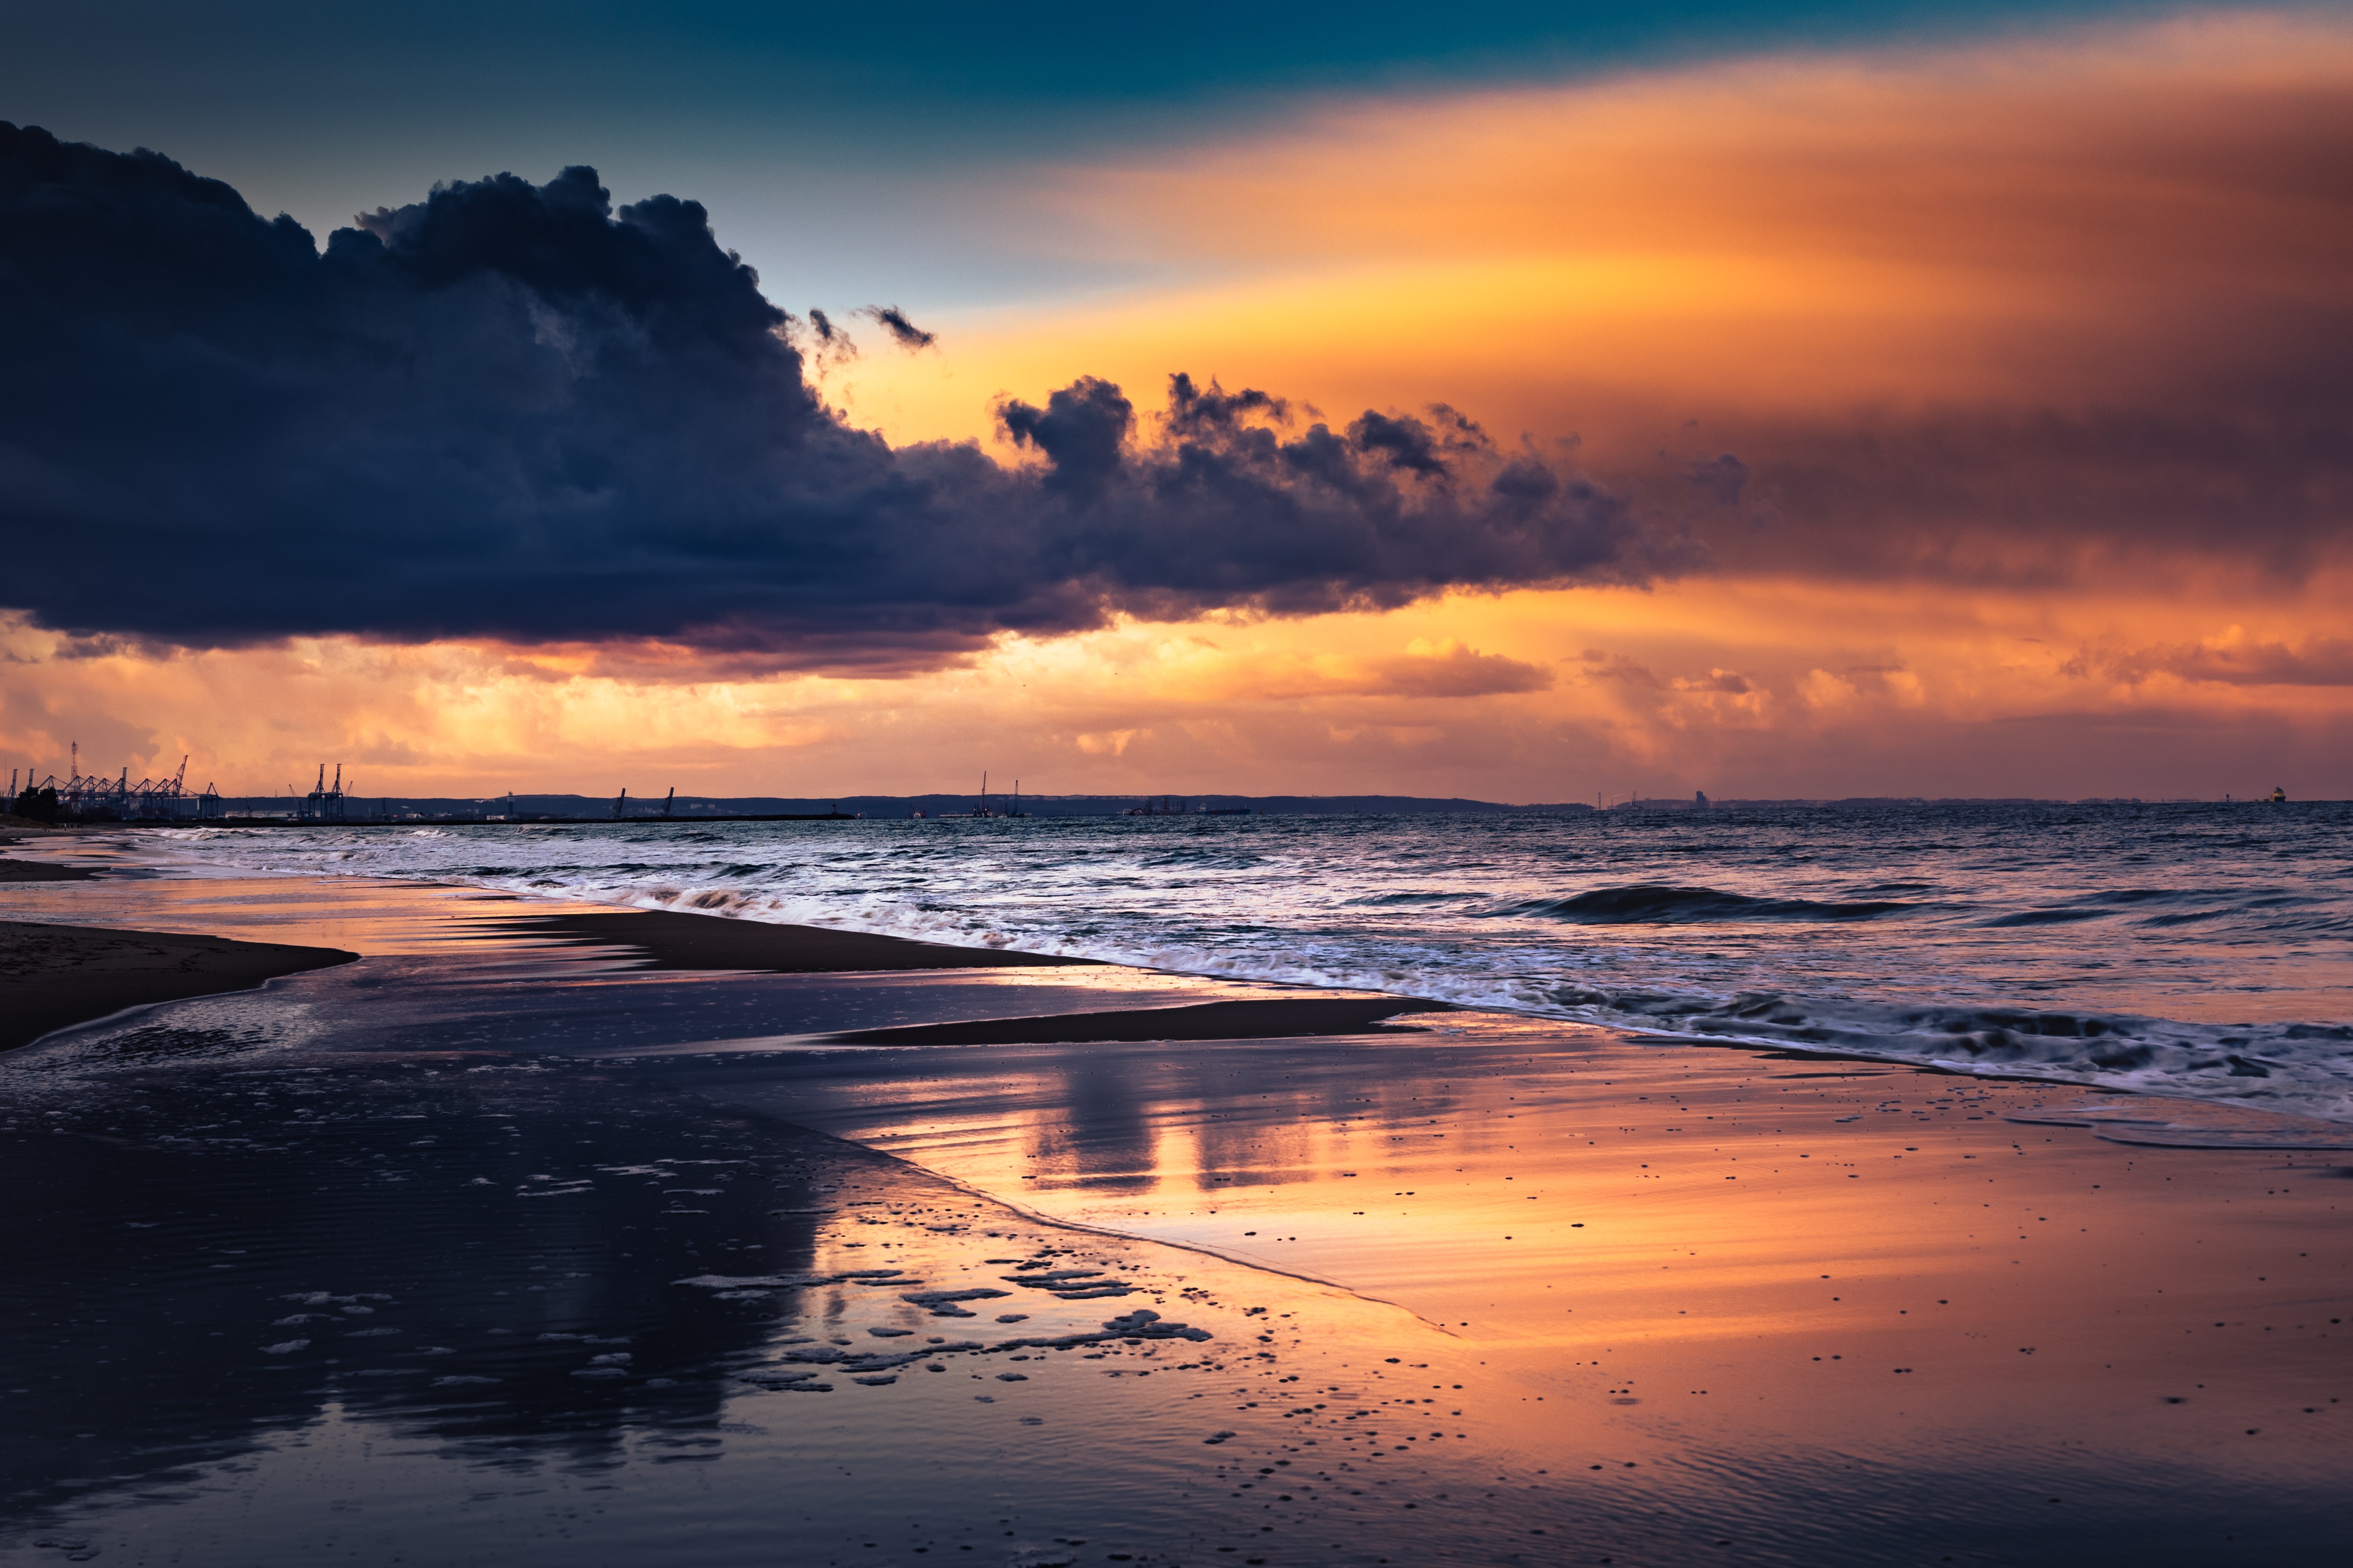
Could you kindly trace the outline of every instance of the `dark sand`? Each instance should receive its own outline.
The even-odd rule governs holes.
[[[1455,1010],[1447,1004],[1396,997],[1356,998],[1317,996],[1206,1003],[1184,1006],[1115,1010],[1056,1016],[988,1019],[840,1032],[825,1037],[826,1043],[919,1046],[950,1046],[1198,1041],[1422,1032],[1412,1026],[1384,1026],[1381,1021],[1399,1015]]]
[[[88,868],[53,863],[0,858],[0,883],[79,881],[91,879],[97,873]]]
[[[335,949],[237,942],[221,938],[0,921],[0,1050],[18,1047],[57,1029],[135,1006],[252,988],[276,977],[352,962],[358,955]]]
[[[723,917],[667,911],[574,912],[518,917],[495,922],[508,933],[536,936],[571,944],[636,947],[657,967],[679,970],[730,970],[792,973],[1098,965],[1092,960],[1009,951],[953,947],[891,937],[805,926],[767,924]]]
[[[1177,1249],[1069,1231],[852,1144],[612,1077],[598,1064],[335,1049],[167,1058],[90,1075],[0,1068],[0,1179],[19,1199],[0,1213],[14,1277],[0,1300],[0,1564],[79,1560],[218,1568],[430,1563],[454,1568],[596,1568],[636,1564],[1057,1567],[1076,1563],[1378,1563],[1411,1503],[1442,1529],[1494,1536],[1493,1525],[1439,1513],[1451,1455],[1397,1447],[1380,1468],[1292,1431],[1299,1394],[1398,1412],[1436,1375],[1429,1355],[1386,1361],[1430,1336],[1409,1314]]]

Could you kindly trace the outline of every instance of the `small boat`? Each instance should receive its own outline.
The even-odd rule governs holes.
[[[2283,787],[2276,786],[2267,798],[2270,803],[2278,804],[2284,804],[2287,799]]]

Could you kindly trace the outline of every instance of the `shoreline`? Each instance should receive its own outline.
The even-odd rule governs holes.
[[[418,831],[413,842],[307,836],[204,847],[173,834],[124,831],[23,851],[24,858],[211,877],[253,868],[299,875],[421,879],[507,895],[515,912],[542,913],[569,899],[617,920],[693,911],[868,931],[933,943],[991,944],[1253,984],[1376,990],[1673,1037],[1689,1037],[2123,1090],[2188,1107],[2231,1103],[2255,1116],[2353,1122],[2343,1044],[2353,1033],[2353,968],[2327,962],[2341,942],[2324,911],[2253,861],[2209,886],[2185,871],[2136,890],[2115,849],[2138,839],[2140,827],[2052,827],[2087,855],[2060,897],[1998,858],[1987,886],[1971,892],[1968,859],[2011,837],[2001,822],[1955,823],[1952,840],[1891,849],[1915,892],[1842,902],[1848,836],[1821,827],[1760,826],[1755,844],[1806,852],[1790,863],[1738,855],[1693,883],[1690,833],[1605,837],[1612,854],[1589,866],[1576,858],[1587,837],[1526,824],[1490,844],[1484,829],[1381,829],[1350,855],[1356,830],[1290,825],[1247,844],[1217,832],[1159,843],[1056,826],[1040,840],[988,844],[903,831],[924,824],[849,823],[849,840],[747,826],[625,846],[597,831]],[[834,958],[776,962],[757,954],[736,962],[781,973],[851,967]],[[1553,886],[1544,863],[1557,849],[1582,868]],[[1415,891],[1425,850],[1431,886]]]
[[[1131,1007],[1101,1008],[1086,1015],[1102,1028],[1087,1038],[1113,1041],[1384,1032],[1419,1026],[1376,1026],[1381,1017],[1458,1011],[1506,1013],[1538,1027],[1617,1032],[1665,1044],[1694,1043],[1725,1050],[1873,1065],[1981,1082],[2015,1082],[2053,1092],[2110,1097],[2175,1115],[2109,1115],[2100,1122],[2140,1121],[2139,1141],[2155,1146],[2338,1149],[2353,1147],[2353,1126],[2299,1109],[2198,1095],[2163,1084],[2121,1085],[2066,1073],[2038,1071],[2034,1062],[1936,1058],[1824,1040],[1812,1029],[1752,1033],[1568,1018],[1395,992],[1368,994],[1345,985],[1220,976],[1105,959],[997,947],[966,947],[896,935],[758,920],[691,908],[646,909],[371,875],[283,879],[397,889],[427,887],[467,905],[510,905],[512,913],[475,912],[444,944],[495,947],[517,940],[658,971],[854,976],[903,973],[1068,969],[1293,994],[1266,1012],[1224,1001],[1200,1009],[1163,1000],[1151,1019],[1127,1019]],[[1080,1043],[1068,1030],[1079,1008],[1050,1026],[1029,1014],[841,1030],[812,1029],[807,1037],[840,1045]],[[126,879],[105,864],[0,858],[0,889],[72,883],[124,889]],[[224,983],[140,997],[121,1005],[135,1006],[246,987]],[[109,1016],[85,1001],[79,1013],[54,1012],[51,1031]],[[156,940],[232,942],[193,921],[177,936]],[[30,824],[33,835],[56,838],[90,838],[90,831]],[[164,878],[153,886],[200,885],[206,879]],[[0,1051],[27,1043],[0,1029]],[[1382,996],[1394,1005],[1374,1014],[1364,1006]],[[23,841],[13,830],[0,835],[0,847]]]
[[[807,1033],[809,1040],[843,1045],[1080,1043],[1072,1020],[1082,1015],[1102,1028],[1086,1039],[1115,1041],[1388,1032],[1419,1026],[1377,1026],[1379,1018],[1452,1011],[1497,1012],[1525,1019],[1531,1027],[1618,1032],[1663,1044],[1692,1043],[1729,1051],[1863,1064],[1981,1082],[2014,1082],[2052,1092],[2103,1096],[2176,1114],[2100,1116],[2099,1122],[2140,1121],[2139,1141],[2155,1146],[2338,1149],[2353,1147],[2353,1126],[2295,1109],[2214,1099],[2158,1085],[2118,1085],[2035,1070],[2031,1062],[1975,1062],[1828,1043],[1801,1029],[1779,1036],[1563,1018],[1393,992],[1369,994],[1338,985],[1215,976],[1104,959],[996,947],[965,947],[896,935],[762,921],[690,908],[645,909],[367,875],[281,879],[389,889],[425,888],[465,904],[517,906],[510,914],[476,910],[438,945],[494,947],[517,941],[657,971],[843,976],[1064,969],[1292,994],[1278,1004],[1155,1005],[1153,1018],[1128,1019],[1128,1007],[1053,1012],[1054,1025],[1030,1014]],[[117,1010],[249,987],[317,965],[298,963],[240,982],[191,983],[100,1008],[86,986],[72,1004],[43,1004],[43,1034],[106,1017]],[[0,889],[102,884],[127,893],[127,879],[102,865],[0,858]],[[240,944],[194,921],[178,932],[134,931],[156,942]],[[38,837],[88,838],[86,831],[26,825]],[[0,1051],[36,1038],[0,1027]],[[201,885],[206,879],[164,878],[149,887]],[[41,987],[29,973],[16,994],[32,998]],[[15,832],[0,833],[0,847],[23,841]],[[301,952],[308,943],[259,944]],[[275,878],[247,879],[257,886],[282,882]]]
[[[478,916],[459,940],[494,945],[525,939],[553,949],[621,959],[625,972],[857,977],[1050,969],[1109,970],[1154,976],[1156,973],[1082,958],[924,942],[897,937],[680,911],[565,910],[554,913]],[[359,952],[312,945],[256,942],[212,935],[10,920],[0,923],[0,1003],[6,1004],[7,1022],[0,1024],[0,1052],[137,1007],[252,989],[276,978],[359,960]],[[1383,1026],[1385,1018],[1458,1011],[1450,1004],[1402,997],[1318,992],[1310,994],[1174,1004],[1157,996],[1146,1005],[828,1031],[818,1037],[837,1046],[1176,1041],[1411,1032],[1415,1025]],[[67,875],[25,879],[33,881],[88,880],[87,869],[58,868]]]

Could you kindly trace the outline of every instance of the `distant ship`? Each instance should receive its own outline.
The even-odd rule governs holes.
[[[2276,786],[2268,798],[2269,803],[2284,804],[2287,799],[2283,787]]]
[[[988,805],[987,772],[984,772],[979,805],[968,814],[973,818],[988,818],[997,816],[1000,813],[991,810]]]
[[[984,772],[980,802],[976,808],[967,814],[950,813],[946,816],[968,816],[975,818],[1023,818],[1032,815],[1020,808],[1019,782],[1017,778],[1012,805],[1008,808],[1003,807],[992,808],[989,804],[988,773]]]

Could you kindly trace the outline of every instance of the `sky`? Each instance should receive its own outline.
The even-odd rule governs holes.
[[[884,37],[837,7],[12,7],[0,104],[0,343],[19,374],[0,388],[0,766],[171,772],[245,794],[343,763],[365,794],[910,794],[1019,776],[1026,793],[1410,793],[1527,801],[1800,795],[2353,795],[2353,628],[2346,620],[2353,466],[2353,23],[2341,9],[1716,5],[1155,13],[902,11]]]

